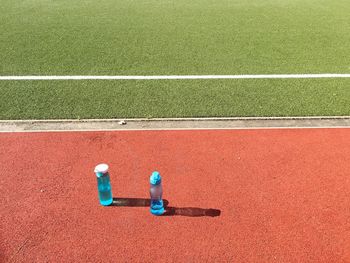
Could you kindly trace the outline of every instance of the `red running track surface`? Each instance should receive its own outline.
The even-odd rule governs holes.
[[[0,134],[1,225],[0,248],[1,262],[201,262],[350,262],[350,129],[273,129],[266,130],[134,131],[108,132],[6,133]],[[147,206],[149,174],[156,169],[163,175],[164,198],[169,201],[170,211],[168,216],[157,217],[150,214]],[[102,162],[109,163],[114,197],[126,206],[101,207],[98,202],[94,166]]]

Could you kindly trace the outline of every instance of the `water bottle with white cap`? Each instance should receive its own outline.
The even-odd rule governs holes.
[[[164,207],[162,197],[162,190],[161,177],[159,173],[160,172],[154,171],[150,177],[150,195],[151,199],[150,210],[153,215],[162,215],[164,212]]]
[[[109,168],[107,164],[100,164],[95,167],[95,172],[97,179],[98,193],[101,206],[102,205],[107,206],[113,203],[113,199],[112,193],[111,189],[110,178],[108,171],[108,167]]]

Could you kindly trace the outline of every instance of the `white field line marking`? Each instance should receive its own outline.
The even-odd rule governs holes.
[[[323,78],[350,78],[350,74],[330,74],[273,74],[251,75],[170,75],[148,76],[110,76],[106,75],[98,76],[86,75],[58,76],[54,75],[50,76],[0,76],[0,80],[61,80],[170,80],[193,79],[300,79]]]
[[[38,123],[76,123],[80,124],[89,123],[115,123],[123,120],[129,123],[141,123],[180,122],[192,122],[196,121],[200,122],[209,121],[226,121],[230,122],[239,121],[309,121],[325,121],[350,120],[350,115],[348,116],[297,116],[275,117],[214,117],[186,117],[182,118],[178,117],[168,118],[129,118],[107,119],[27,119],[23,120],[19,119],[9,120],[0,120],[0,125],[2,124],[31,123],[29,124]]]

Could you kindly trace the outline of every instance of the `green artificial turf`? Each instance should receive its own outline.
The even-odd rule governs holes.
[[[157,0],[82,0],[78,1],[64,0],[0,0],[0,75],[152,75],[267,74],[350,73],[350,0],[192,0]],[[251,116],[348,115],[350,79],[326,80],[311,79],[307,80],[225,80],[189,81],[180,80],[166,81],[47,81],[43,82],[27,81],[0,81],[0,119],[55,118],[78,118],[216,116]]]
[[[248,1],[236,0],[176,0],[149,0],[145,1],[129,0],[82,0],[78,1],[64,0],[0,0],[0,62],[0,75],[37,74],[68,74],[72,75],[87,74],[112,74],[116,75],[139,74],[247,74],[270,73],[341,73],[350,71],[350,2],[346,0],[252,0]]]
[[[0,90],[0,97],[5,98],[0,105],[0,119],[40,119],[63,118],[85,118],[170,117],[235,116],[293,116],[350,115],[350,93],[349,80],[237,80],[233,82],[229,80],[212,80],[208,81],[196,80],[187,80],[174,87],[174,82],[170,80],[162,81],[113,81],[57,81],[53,87],[50,81],[6,82]]]

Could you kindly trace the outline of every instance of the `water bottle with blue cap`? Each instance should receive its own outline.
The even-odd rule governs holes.
[[[97,178],[98,192],[100,204],[106,206],[112,204],[113,200],[113,198],[111,189],[110,178],[108,170],[109,168],[107,164],[100,164],[95,167],[95,173]]]
[[[162,190],[161,177],[159,173],[160,172],[154,171],[150,177],[150,198],[151,196],[150,212],[154,215],[162,215],[164,212],[164,207],[162,197]]]

